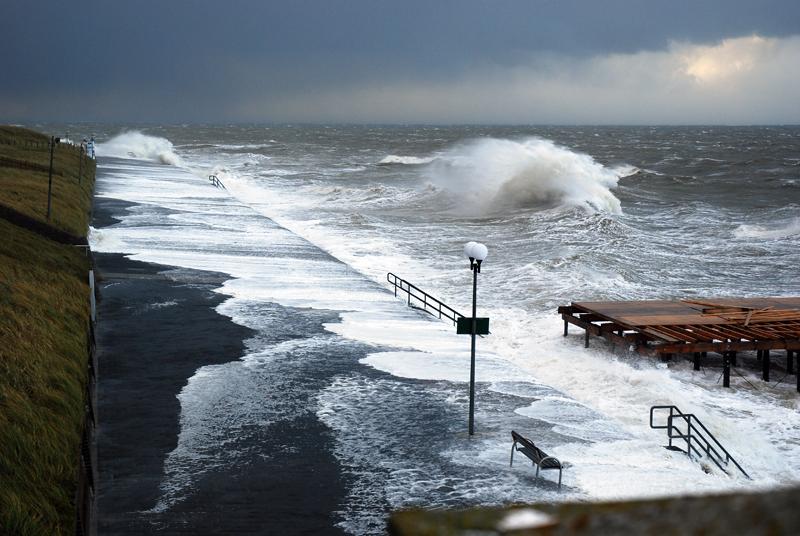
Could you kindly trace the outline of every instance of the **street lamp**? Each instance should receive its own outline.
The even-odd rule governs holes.
[[[470,268],[473,273],[473,292],[472,309],[471,328],[470,332],[471,336],[471,352],[470,375],[469,402],[469,436],[474,435],[474,396],[475,374],[475,352],[477,329],[476,307],[477,289],[477,275],[480,271],[481,264],[488,254],[488,250],[485,245],[474,242],[468,242],[464,248],[464,255],[470,260]]]

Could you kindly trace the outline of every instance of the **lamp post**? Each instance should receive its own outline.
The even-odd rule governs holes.
[[[472,307],[471,330],[471,352],[470,375],[469,400],[469,436],[474,435],[474,397],[475,375],[475,352],[477,328],[476,309],[477,287],[477,276],[480,271],[481,264],[488,254],[488,250],[485,245],[474,242],[468,242],[464,248],[464,255],[470,260],[470,268],[473,273],[473,292]]]
[[[52,185],[53,163],[54,149],[55,145],[60,142],[60,138],[51,136],[50,145],[49,177],[48,186],[48,191],[47,214],[46,216],[49,221],[51,214],[51,201]]]

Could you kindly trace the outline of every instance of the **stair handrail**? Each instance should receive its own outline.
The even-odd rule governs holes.
[[[456,324],[459,318],[465,316],[440,300],[407,281],[390,272],[387,275],[387,280],[394,288],[394,295],[397,296],[397,290],[408,293],[408,305],[412,307],[411,297],[422,303],[422,310],[431,313],[438,313],[439,318],[446,318]]]
[[[225,189],[227,189],[226,188],[222,182],[221,182],[217,176],[212,174],[208,176],[208,179],[211,184],[218,188]]]
[[[693,438],[706,454],[723,472],[728,473],[720,462],[726,465],[730,462],[747,478],[752,479],[749,475],[699,419],[696,415],[683,413],[676,405],[659,405],[650,407],[650,427],[654,429],[667,429],[669,444],[671,448],[673,439],[680,439],[686,441],[687,445],[686,452],[690,459],[693,450],[699,458],[703,456],[699,448],[691,443]],[[670,410],[666,425],[658,426],[654,424],[654,414],[656,410]],[[676,418],[686,422],[687,427],[685,435],[674,423]],[[715,446],[726,456],[722,456]],[[700,426],[699,429],[694,423]]]

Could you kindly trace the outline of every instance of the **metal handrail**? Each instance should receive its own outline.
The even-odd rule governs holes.
[[[208,178],[209,182],[217,188],[226,189],[226,188],[216,175],[209,175]]]
[[[723,463],[727,466],[731,461],[747,479],[751,478],[741,466],[721,444],[716,438],[694,414],[685,414],[675,405],[663,405],[661,406],[651,406],[650,411],[650,427],[654,429],[667,429],[669,441],[669,447],[672,447],[673,439],[685,440],[687,445],[686,452],[691,460],[693,451],[699,459],[703,457],[702,450],[723,472],[727,473]],[[670,410],[666,425],[654,425],[654,414],[656,410]],[[687,428],[684,434],[675,423],[675,419],[685,421]],[[696,441],[694,446],[692,440]]]
[[[398,289],[408,294],[408,305],[420,308],[425,311],[432,314],[436,313],[440,319],[445,317],[456,324],[459,317],[465,316],[436,298],[407,281],[390,272],[387,275],[387,280],[394,288],[394,295],[397,296]],[[421,303],[423,306],[412,305],[412,297]]]

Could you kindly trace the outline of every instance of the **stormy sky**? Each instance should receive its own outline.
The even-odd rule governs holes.
[[[229,1],[189,0],[86,1],[82,2],[0,0],[0,121],[282,122],[614,124],[800,124],[800,2],[796,0],[649,1],[645,0],[430,0],[426,1],[342,0]]]

